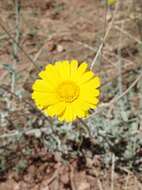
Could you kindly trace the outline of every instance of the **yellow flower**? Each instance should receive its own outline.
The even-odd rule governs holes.
[[[117,1],[118,0],[108,0],[107,2],[109,6],[110,6],[114,5]]]
[[[100,81],[99,77],[95,76],[93,72],[87,69],[88,65],[87,63],[82,63],[79,65],[77,60],[68,61],[66,60],[64,61],[59,61],[54,64],[48,64],[45,69],[39,73],[40,79],[37,79],[33,85],[33,89],[32,98],[35,102],[36,106],[45,114],[49,116],[55,116],[61,121],[65,121],[70,122],[76,119],[77,117],[81,118],[86,117],[90,108],[95,109],[99,101],[98,97],[100,93],[98,88],[100,85]]]

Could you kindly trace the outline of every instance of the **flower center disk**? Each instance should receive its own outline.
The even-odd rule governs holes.
[[[62,83],[58,85],[57,90],[57,94],[58,96],[61,100],[70,103],[68,102],[73,102],[74,100],[78,98],[79,94],[79,90],[80,91],[78,86],[72,81],[66,81],[62,82]]]

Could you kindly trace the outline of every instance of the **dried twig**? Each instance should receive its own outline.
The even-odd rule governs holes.
[[[17,44],[19,44],[20,32],[20,25],[19,27],[20,21],[19,23],[20,19],[20,5],[19,0],[15,0],[15,8],[16,18],[15,23],[16,21],[15,31],[16,35],[15,33],[15,39],[16,43],[14,41],[13,44],[13,57],[15,61],[15,63],[13,65],[13,70],[11,78],[11,91],[14,92],[15,90],[15,84],[16,80],[15,82],[16,78],[15,80],[16,76],[15,77],[16,73],[16,66],[19,62],[18,52],[19,48],[18,50],[18,46]]]
[[[117,26],[115,26],[115,30],[116,29],[131,39],[139,44],[142,44],[142,41],[132,35],[127,31]]]
[[[126,181],[124,186],[125,190],[128,190],[128,185],[130,176],[129,172],[126,178]]]
[[[56,170],[50,179],[49,179],[47,184],[50,185],[57,177],[58,179],[58,172],[59,168],[56,169]]]
[[[107,29],[102,42],[100,45],[95,57],[94,58],[91,64],[90,68],[93,69],[94,65],[96,62],[102,51],[104,44],[106,41],[111,30],[113,25],[116,18],[117,13],[118,9],[119,5],[118,7],[119,3],[117,1],[116,5],[112,20],[111,21]]]
[[[6,28],[3,23],[3,21],[0,17],[0,26],[5,32],[14,43],[17,44],[18,47],[24,54],[34,66],[39,72],[40,70],[40,68],[39,67],[28,54],[24,49],[23,47],[18,44],[20,43],[17,43],[17,41],[15,39]]]
[[[112,163],[111,176],[111,190],[114,190],[114,177],[115,163],[115,155],[113,153],[112,158]]]
[[[89,127],[85,121],[81,118],[77,118],[80,123],[85,127],[85,132],[87,130],[89,137],[91,137],[91,133]]]
[[[76,187],[75,183],[74,182],[74,171],[73,166],[70,166],[70,179],[71,189],[73,190],[77,190]]]
[[[134,82],[119,96],[115,98],[114,98],[112,102],[109,102],[112,104],[118,101],[124,96],[128,93],[129,93],[129,92],[137,83],[142,77],[142,70],[141,72]]]

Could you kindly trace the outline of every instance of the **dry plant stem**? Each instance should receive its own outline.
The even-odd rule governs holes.
[[[58,167],[52,176],[48,181],[48,185],[50,185],[57,177],[58,179],[58,174],[59,176],[58,172],[59,168]]]
[[[109,107],[116,103],[117,102],[123,97],[128,94],[135,85],[141,80],[142,76],[142,70],[139,75],[133,83],[119,96],[113,98],[110,102],[106,103],[101,103],[99,107],[98,105],[98,108]],[[95,111],[97,112],[95,112],[90,116],[93,117],[99,112]]]
[[[141,80],[142,76],[142,71],[141,71],[137,78],[136,77],[136,81],[135,79],[134,82],[121,94],[119,95],[121,96],[114,97],[110,102],[106,103],[101,103],[98,107],[98,108],[109,107],[113,105],[113,104],[117,102],[123,97],[129,93],[133,87],[135,87],[136,84]],[[112,82],[110,81],[108,82],[107,82],[101,85],[101,87],[102,87],[109,83],[110,82]],[[94,116],[98,113],[97,109],[98,110],[97,108],[96,112],[95,112],[90,116]]]
[[[16,44],[14,41],[13,44],[13,57],[15,61],[13,65],[13,71],[11,75],[12,75],[11,78],[11,92],[14,92],[15,90],[15,83],[16,81],[15,82],[16,78],[15,80],[16,75],[15,77],[16,71],[16,66],[19,62],[18,53],[18,48],[17,44],[19,44],[20,32],[20,25],[19,27],[20,21],[19,23],[20,19],[20,10],[19,5],[20,7],[19,2],[19,0],[15,0],[15,8],[16,18],[15,23],[16,21],[15,34],[16,32],[15,38]]]
[[[139,36],[142,42],[142,24],[141,26],[142,22],[141,20],[140,22],[142,15],[142,1],[139,1],[139,10],[141,13],[140,12],[140,17],[137,17],[137,5],[136,7],[137,3],[137,0],[132,0],[132,3],[134,15],[134,20],[137,26],[137,29],[139,33]]]
[[[83,119],[79,118],[77,118],[79,122],[83,125],[83,129],[85,126],[85,130],[86,132],[86,128],[89,136],[90,137],[91,137],[91,133],[89,127]]]
[[[140,101],[139,108],[139,112],[140,124],[139,128],[142,132],[142,95],[141,97],[142,91],[142,80],[140,80],[139,83],[139,92],[140,90],[139,97]],[[142,70],[142,67],[141,68]]]
[[[128,173],[125,184],[124,188],[126,188],[123,190],[128,190],[128,186],[130,175],[129,173]]]
[[[96,62],[102,51],[104,44],[105,43],[112,28],[116,17],[119,5],[119,0],[116,4],[115,10],[113,16],[112,20],[109,25],[107,29],[102,42],[96,54],[96,55],[93,60],[90,66],[91,69],[93,69],[94,65]]]
[[[118,82],[119,94],[122,94],[123,93],[122,84],[122,65],[121,52],[121,48],[122,38],[122,34],[120,33],[119,41],[118,54],[118,74],[119,72]],[[123,24],[121,24],[121,27],[123,27]]]
[[[15,94],[15,93],[10,91],[10,90],[3,86],[0,86],[0,88],[11,94],[11,95],[19,100],[19,96]],[[42,112],[40,110],[36,111],[46,119],[44,120],[47,120],[51,126],[53,125],[52,121],[49,119],[51,118],[47,119],[49,118],[42,114]],[[22,99],[23,102],[28,105],[33,109],[35,109],[35,106],[34,106],[29,102],[24,99]]]
[[[0,26],[5,32],[13,42],[17,44],[18,47],[24,54],[34,66],[39,72],[40,70],[40,68],[39,67],[28,54],[24,49],[24,48],[17,43],[15,39],[15,38],[12,37],[12,36],[6,28],[3,23],[3,21],[0,17]]]
[[[116,29],[131,39],[139,44],[142,44],[142,41],[132,35],[127,31],[117,26],[115,26],[115,30]]]
[[[114,190],[114,177],[115,163],[115,156],[116,155],[112,154],[112,163],[111,176],[111,190]]]
[[[128,173],[129,176],[132,175],[134,176],[134,173],[128,169],[124,167],[119,167],[119,169],[127,173]],[[135,174],[135,179],[137,180],[138,184],[140,190],[142,190],[142,186],[140,182],[139,181],[139,180]]]
[[[122,33],[120,33],[119,41],[118,54],[118,73],[119,75],[118,80],[118,84],[119,94],[120,96],[123,92],[123,90],[122,81],[123,81],[122,76],[122,60],[121,56],[122,58],[121,54],[121,50],[122,44],[121,46],[122,42]],[[124,111],[124,107],[123,100],[121,100],[120,103],[120,107],[121,111]],[[124,26],[124,24],[122,20],[121,27],[122,29]]]
[[[16,28],[15,33],[16,33],[15,38],[15,42],[13,42],[13,57],[15,58],[16,64],[19,63],[18,52],[19,48],[18,50],[18,45],[16,44],[19,44],[20,34],[20,4],[19,0],[15,0],[15,8],[16,18],[15,23],[16,21],[16,25],[15,30]]]
[[[14,92],[15,90],[15,67],[13,66],[14,67],[11,75],[11,92]]]
[[[19,96],[15,94],[15,93],[10,91],[9,89],[5,87],[0,85],[0,88],[11,94],[11,95],[19,100]],[[36,108],[29,102],[24,99],[23,100],[24,104],[25,103],[34,109]]]
[[[115,98],[114,99],[111,103],[111,104],[117,102],[118,101],[128,93],[129,93],[129,92],[137,83],[142,77],[142,70],[141,72],[134,82],[119,96]]]
[[[97,185],[99,190],[105,190],[103,187],[102,183],[100,179],[100,177],[98,172],[94,167],[93,173],[91,173],[91,176],[95,177],[97,180]]]
[[[98,183],[99,190],[103,190],[102,184],[99,178],[97,176],[97,185]]]
[[[113,81],[113,80],[118,78],[119,77],[119,73],[117,74],[111,78],[109,80],[102,83],[101,86],[102,87],[106,85],[109,85],[107,84]],[[96,51],[94,50],[96,49],[91,46],[83,42],[79,42],[78,40],[78,44],[79,43],[88,49],[93,50],[91,51]],[[135,63],[131,61],[124,58],[121,58],[122,60],[127,61],[134,64]],[[109,54],[113,56],[115,56],[118,60],[119,56],[120,55],[116,55],[114,52],[113,54]],[[127,74],[127,70],[125,70],[123,71],[122,69],[122,75]],[[105,57],[104,54],[103,56]],[[121,22],[122,24],[122,21]]]
[[[76,187],[75,183],[74,182],[74,171],[73,166],[70,166],[70,179],[71,189],[73,190],[77,190]]]

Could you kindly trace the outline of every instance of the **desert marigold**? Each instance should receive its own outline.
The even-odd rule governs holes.
[[[113,5],[118,1],[116,0],[107,0],[107,2],[109,6]]]
[[[70,122],[74,120],[78,117],[83,118],[88,115],[88,111],[95,108],[99,101],[99,96],[100,92],[98,88],[100,87],[100,80],[93,72],[88,69],[88,63],[82,63],[79,65],[77,60],[68,61],[66,60],[64,61],[58,61],[53,64],[48,64],[45,69],[39,73],[40,79],[37,79],[33,85],[33,89],[32,98],[35,102],[36,106],[45,114],[49,116],[55,116],[61,121],[65,121]]]

